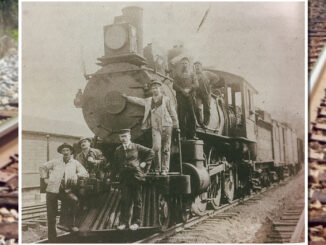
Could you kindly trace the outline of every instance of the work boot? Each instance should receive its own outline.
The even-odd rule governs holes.
[[[71,231],[74,232],[78,232],[79,230],[79,228],[75,226],[71,228]]]
[[[131,228],[129,229],[134,231],[139,229],[139,225],[137,224],[133,224],[129,227]]]
[[[168,171],[167,170],[163,170],[161,173],[161,175],[166,176],[168,175]]]
[[[124,224],[122,224],[118,226],[117,229],[120,230],[125,230],[126,229],[126,225]]]

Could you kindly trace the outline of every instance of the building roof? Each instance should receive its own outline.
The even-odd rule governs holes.
[[[25,131],[29,131],[41,133],[52,134],[71,136],[77,137],[88,136],[86,137],[92,136],[94,135],[87,126],[85,121],[85,123],[84,124],[80,123],[65,121],[55,120],[46,118],[42,118],[30,116],[25,116],[25,114],[22,118],[22,130]]]

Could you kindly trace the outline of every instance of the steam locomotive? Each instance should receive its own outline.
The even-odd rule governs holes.
[[[274,120],[268,112],[255,108],[254,98],[257,93],[256,89],[242,77],[224,71],[205,69],[218,75],[222,81],[215,89],[216,93],[211,96],[210,121],[207,128],[196,127],[198,140],[180,140],[173,134],[171,153],[171,165],[169,174],[165,176],[148,174],[142,188],[143,205],[141,215],[142,219],[141,227],[158,227],[165,229],[175,222],[184,222],[192,215],[203,215],[208,208],[217,209],[222,202],[232,202],[235,198],[249,194],[298,171],[303,160],[303,144],[289,124]],[[96,147],[101,149],[110,161],[119,142],[117,131],[124,128],[131,128],[132,141],[151,147],[151,134],[140,129],[144,112],[144,108],[128,102],[121,94],[144,98],[150,96],[149,84],[153,79],[161,81],[164,94],[169,97],[174,106],[177,106],[173,82],[174,67],[171,61],[176,57],[183,55],[185,50],[182,46],[175,46],[165,55],[158,54],[151,43],[143,49],[143,10],[138,7],[127,7],[122,10],[123,15],[115,17],[113,24],[104,27],[104,44],[105,56],[98,58],[100,69],[93,74],[85,75],[87,82],[84,91],[79,90],[74,102],[77,108],[81,108],[87,125],[94,132]],[[79,235],[88,235],[97,231],[108,231],[116,228],[119,223],[119,207],[121,195],[115,184],[108,181],[91,178],[79,188],[81,193],[92,200],[87,209],[80,213],[78,219]]]

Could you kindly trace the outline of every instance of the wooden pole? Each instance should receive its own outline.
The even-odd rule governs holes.
[[[47,145],[47,161],[51,160],[50,159],[50,150],[49,141],[50,135],[46,135]]]

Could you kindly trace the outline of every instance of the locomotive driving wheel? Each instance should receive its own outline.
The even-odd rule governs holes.
[[[222,191],[221,178],[220,173],[213,175],[210,178],[210,185],[208,191],[209,196],[210,200],[210,205],[211,205],[213,209],[217,209],[220,205],[222,195]],[[219,154],[218,150],[214,147],[212,147],[209,152],[208,157],[208,171],[219,165]]]
[[[234,200],[235,196],[235,184],[233,172],[232,167],[224,172],[224,193],[226,198],[228,202],[232,202]]]
[[[168,201],[166,197],[161,194],[159,194],[158,201],[158,218],[161,229],[163,231],[167,229],[169,225],[170,221],[170,206]]]
[[[209,192],[210,198],[211,199],[210,203],[213,209],[217,209],[220,205],[222,193],[221,183],[221,179],[218,174],[211,176],[211,183],[209,188]]]

